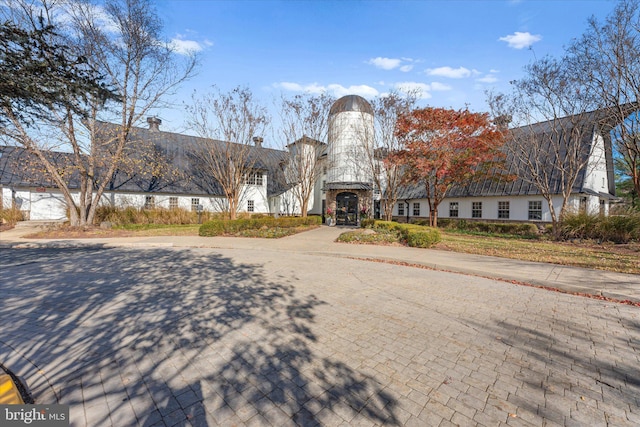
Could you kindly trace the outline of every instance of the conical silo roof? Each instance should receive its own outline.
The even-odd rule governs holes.
[[[360,112],[367,113],[373,115],[373,110],[370,104],[367,100],[360,96],[356,95],[347,95],[337,100],[332,106],[329,114],[330,116],[336,114],[343,112]]]

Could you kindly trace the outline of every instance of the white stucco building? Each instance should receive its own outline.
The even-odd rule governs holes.
[[[256,160],[246,177],[238,211],[271,214],[300,214],[300,206],[292,189],[299,184],[287,178],[286,167],[297,156],[289,154],[299,151],[311,154],[322,171],[314,181],[307,213],[322,215],[329,209],[337,214],[338,224],[357,224],[360,210],[365,209],[372,215],[378,215],[380,199],[384,197],[384,189],[374,188],[374,181],[368,159],[374,128],[374,119],[372,107],[362,96],[350,95],[337,99],[330,111],[327,143],[305,137],[291,143],[286,150],[277,150],[263,147],[261,138],[255,138],[256,145],[250,148],[252,158]],[[195,209],[199,204],[207,211],[224,211],[228,204],[215,180],[195,167],[188,153],[202,142],[197,137],[162,131],[158,119],[149,119],[149,128],[135,128],[130,137],[153,147],[164,154],[170,163],[182,172],[179,179],[135,177],[135,172],[114,177],[101,203],[118,206],[153,207]],[[452,218],[486,220],[547,222],[551,220],[547,203],[535,186],[526,180],[502,181],[487,179],[452,188],[438,209],[439,218]],[[32,155],[18,147],[0,147],[0,194],[3,207],[17,206],[30,219],[65,219],[67,210],[63,197],[48,178],[39,169],[25,166],[33,163]],[[610,201],[616,197],[609,129],[599,125],[598,111],[591,113],[590,130],[582,136],[588,158],[571,192],[570,208],[608,215]],[[428,218],[429,210],[425,189],[418,184],[406,186],[400,193],[400,199],[393,210],[396,219]],[[48,153],[59,162],[68,162],[66,153]],[[528,128],[534,135],[540,129],[548,128],[549,124],[542,123]],[[559,186],[553,199],[559,210],[561,199]],[[106,129],[117,127],[104,123]]]

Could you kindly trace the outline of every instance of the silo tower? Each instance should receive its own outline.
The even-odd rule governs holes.
[[[373,182],[369,159],[369,151],[373,145],[374,119],[373,110],[368,101],[358,95],[348,95],[337,100],[330,109],[329,118],[327,173],[325,189],[327,193],[326,199],[327,206],[335,212],[338,224],[353,225],[358,223],[361,212],[365,210],[370,214],[372,206],[372,198]]]

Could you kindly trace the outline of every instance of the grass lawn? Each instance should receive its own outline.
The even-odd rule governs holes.
[[[435,245],[434,249],[482,255],[486,255],[530,261],[551,263],[635,274],[640,274],[640,243],[635,243],[623,245],[610,244],[556,242],[546,240],[524,239],[511,236],[503,236],[499,237],[483,235],[477,235],[440,230],[443,240]],[[353,230],[340,236],[339,241],[350,243],[367,244],[399,244],[397,236],[390,232],[381,230],[373,235],[362,230]]]
[[[442,241],[435,246],[436,249],[517,259],[531,261],[552,263],[627,273],[640,274],[640,243],[623,245],[609,244],[556,242],[541,240],[519,239],[469,235],[442,231]]]

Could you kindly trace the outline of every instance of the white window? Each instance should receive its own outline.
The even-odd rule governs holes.
[[[510,202],[508,201],[499,201],[498,204],[498,218],[501,219],[509,219],[510,215]]]
[[[404,202],[399,202],[398,205],[398,215],[400,216],[404,216]]]
[[[155,196],[145,196],[145,200],[144,209],[154,209],[155,207]]]
[[[482,202],[472,202],[472,218],[482,218]]]
[[[172,209],[177,209],[178,207],[178,197],[172,196],[170,197],[169,198],[169,208]]]
[[[418,202],[414,202],[413,207],[413,216],[420,216],[420,203]]]
[[[248,200],[247,203],[247,211],[250,212],[254,212],[254,201],[252,200]]]
[[[450,202],[449,205],[449,217],[456,218],[459,216],[459,203],[457,202]]]
[[[542,220],[542,201],[529,201],[528,204],[528,219],[531,220]]]
[[[245,184],[250,185],[262,186],[263,184],[263,176],[261,172],[250,172],[245,175]]]
[[[200,199],[198,198],[191,198],[191,210],[193,211],[197,211],[198,204],[199,206],[200,204]]]

